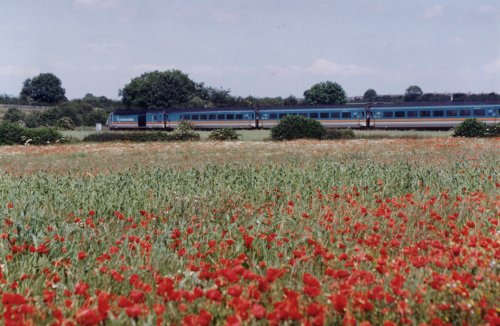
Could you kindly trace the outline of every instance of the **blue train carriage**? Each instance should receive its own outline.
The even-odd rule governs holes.
[[[152,110],[148,111],[140,110],[131,110],[121,109],[123,110],[118,110],[111,113],[108,118],[106,124],[111,130],[128,129],[165,129],[168,115],[165,110]]]
[[[168,111],[168,120],[166,124],[167,128],[175,129],[181,121],[189,121],[194,125],[196,129],[214,129],[225,128],[248,129],[256,128],[256,116],[254,108],[208,108],[206,109],[174,109]]]
[[[371,123],[371,127],[376,128],[392,128],[399,129],[414,128],[447,129],[455,127],[466,119],[471,118],[475,118],[488,124],[493,124],[499,122],[500,114],[500,103],[440,103],[434,104],[417,103],[413,104],[396,104],[392,105],[386,104],[375,104],[370,109]]]
[[[280,120],[288,115],[298,115],[317,120],[324,126],[327,128],[357,128],[364,127],[366,123],[365,116],[365,105],[335,105],[333,106],[324,106],[282,107],[271,107],[263,108],[258,111],[259,117],[259,126],[266,129],[276,126]]]

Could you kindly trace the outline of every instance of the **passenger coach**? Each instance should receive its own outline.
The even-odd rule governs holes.
[[[317,120],[327,128],[379,128],[402,129],[450,129],[469,118],[475,118],[488,124],[500,123],[500,103],[451,103],[415,103],[393,104],[365,104],[322,106],[266,107],[256,108],[225,108],[191,109],[139,110],[118,110],[110,114],[107,123],[111,130],[124,129],[175,129],[181,121],[189,121],[198,129],[235,128],[244,129],[263,128],[267,129],[277,125],[279,121],[288,115],[298,115]]]

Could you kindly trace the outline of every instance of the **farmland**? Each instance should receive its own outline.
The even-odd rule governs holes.
[[[134,144],[90,144],[0,147],[0,190],[2,209],[0,293],[2,297],[2,323],[7,325],[32,324],[80,325],[117,324],[237,325],[241,324],[384,325],[425,323],[435,325],[499,323],[500,196],[500,148],[497,139],[424,138],[423,139],[357,139],[341,141],[247,142],[205,142]]]

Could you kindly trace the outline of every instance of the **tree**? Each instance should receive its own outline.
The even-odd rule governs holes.
[[[42,73],[32,79],[26,79],[23,84],[23,87],[20,94],[21,98],[30,102],[35,102],[45,104],[56,104],[67,100],[65,96],[65,89],[61,85],[61,81],[58,77],[51,73]]]
[[[168,108],[189,102],[193,96],[196,96],[196,85],[187,75],[178,70],[170,70],[163,72],[156,71],[145,73],[140,76],[135,78],[120,91],[119,94],[122,98],[123,103],[129,108],[151,109],[158,108]]]
[[[419,86],[413,85],[407,88],[405,92],[405,96],[404,101],[407,102],[415,102],[420,100],[423,94],[423,92]]]
[[[308,90],[304,92],[304,95],[306,103],[314,105],[322,105],[343,104],[347,103],[346,94],[342,87],[336,82],[326,81],[314,85]]]
[[[289,95],[288,97],[284,99],[284,105],[287,106],[294,106],[298,105],[298,101],[296,97],[292,95]]]
[[[364,100],[369,101],[373,101],[377,96],[377,94],[375,90],[373,89],[369,89],[364,93],[363,98]]]

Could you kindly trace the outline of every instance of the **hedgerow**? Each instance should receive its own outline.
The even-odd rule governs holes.
[[[2,122],[0,125],[0,145],[32,144],[37,145],[49,144],[59,142],[67,142],[67,140],[58,130],[51,128],[36,128],[32,129],[23,127],[16,123]]]

